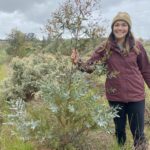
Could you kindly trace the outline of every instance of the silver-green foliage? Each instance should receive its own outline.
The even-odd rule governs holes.
[[[35,128],[39,126],[40,121],[38,120],[33,120],[33,119],[28,113],[26,109],[26,105],[24,101],[20,99],[16,99],[18,100],[11,100],[8,102],[9,104],[10,113],[5,116],[6,117],[6,121],[2,124],[4,125],[9,127],[10,126],[15,127],[17,128],[12,128],[11,133],[12,135],[10,136],[15,135],[20,136],[20,139],[24,140],[22,141],[30,140],[32,138],[32,134],[31,134],[34,130]]]
[[[20,98],[24,100],[25,101],[29,101],[34,98],[34,94],[39,91],[39,81],[46,77],[46,76],[49,72],[50,69],[48,65],[49,58],[44,55],[40,54],[38,55],[33,55],[29,57],[21,59],[16,57],[16,58],[13,59],[11,64],[10,67],[10,74],[9,76],[4,82],[2,90],[4,94],[6,99],[8,100],[12,99],[16,99]]]
[[[85,77],[88,74],[82,73],[78,71],[71,65],[67,59],[66,60],[59,57],[59,59],[54,61],[50,63],[51,70],[46,79],[41,82],[41,87],[42,97],[47,103],[52,114],[57,121],[51,124],[52,131],[51,129],[51,137],[50,143],[54,146],[55,144],[57,148],[72,146],[72,148],[77,148],[79,145],[81,139],[85,136],[85,133],[87,133],[93,129],[101,128],[110,131],[109,124],[114,116],[116,115],[116,111],[111,110],[100,102],[101,99],[100,94],[90,87],[89,82]]]
[[[26,139],[37,139],[41,142],[44,141],[48,141],[49,146],[54,149],[81,149],[83,144],[85,148],[86,138],[88,137],[88,133],[94,129],[104,129],[108,132],[110,132],[109,124],[114,116],[116,116],[116,111],[112,111],[105,105],[101,103],[101,94],[93,88],[91,88],[89,80],[93,80],[85,77],[88,75],[79,71],[70,63],[70,58],[58,55],[54,58],[47,55],[40,54],[38,55],[27,58],[21,59],[17,58],[13,60],[12,65],[13,70],[11,75],[4,85],[3,91],[6,99],[10,100],[11,104],[11,108],[16,109],[8,116],[8,120],[12,122],[16,127],[18,132],[20,132],[21,138]],[[45,121],[45,126],[38,116],[35,120],[32,114],[28,115],[23,100],[25,101],[34,100],[34,96],[39,94],[40,103],[46,104],[47,108],[45,110],[43,106],[42,112],[37,112],[41,117],[41,113],[44,113],[50,117],[49,119]],[[45,116],[46,120],[49,117]],[[17,100],[21,99],[20,102]]]

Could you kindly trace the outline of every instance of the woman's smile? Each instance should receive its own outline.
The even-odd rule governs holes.
[[[124,39],[127,34],[129,30],[128,24],[124,21],[116,21],[114,24],[113,28],[113,32],[115,36],[116,39]]]

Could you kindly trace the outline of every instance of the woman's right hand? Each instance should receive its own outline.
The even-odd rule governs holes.
[[[72,63],[76,65],[78,63],[79,59],[79,54],[77,50],[78,49],[74,49],[72,50],[71,59]]]

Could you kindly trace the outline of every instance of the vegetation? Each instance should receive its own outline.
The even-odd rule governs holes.
[[[70,60],[70,53],[72,48],[77,48],[81,54],[85,54],[88,55],[94,47],[104,40],[105,28],[101,25],[103,21],[101,18],[94,20],[89,20],[92,16],[93,10],[98,11],[100,6],[98,0],[85,0],[81,1],[75,0],[68,0],[60,6],[60,9],[56,10],[46,24],[46,29],[49,35],[47,39],[43,37],[42,41],[38,40],[33,33],[26,34],[20,31],[13,29],[9,35],[7,41],[0,41],[0,78],[1,84],[0,97],[0,149],[5,150],[77,150],[88,150],[111,149],[118,150],[120,149],[114,139],[114,128],[112,120],[119,108],[113,110],[109,108],[104,93],[104,84],[105,78],[103,65],[99,64],[96,71],[91,75],[79,72],[72,64]],[[150,91],[146,86],[146,104],[145,121],[147,138],[150,139],[149,129],[150,131]],[[128,126],[127,131],[128,140],[123,149],[130,150],[132,147],[132,137]],[[146,49],[150,54],[150,43],[143,40]],[[68,39],[64,36],[69,35]]]
[[[12,65],[13,73],[9,77],[7,81],[4,81],[3,94],[4,98],[9,101],[9,109],[14,111],[10,111],[4,124],[7,125],[16,126],[17,128],[10,131],[16,134],[15,129],[19,132],[22,139],[27,140],[34,139],[39,140],[43,139],[43,142],[47,142],[50,147],[54,149],[78,148],[82,149],[83,144],[87,146],[85,133],[88,136],[88,132],[100,128],[107,129],[107,132],[111,132],[111,128],[108,128],[112,117],[115,116],[116,111],[112,111],[103,104],[100,105],[101,93],[97,93],[97,90],[94,91],[90,86],[90,84],[85,77],[85,75],[73,69],[68,58],[62,58],[60,56],[51,61],[48,57],[41,54],[38,56],[31,56],[27,58],[21,59],[17,58],[13,60]],[[46,115],[50,117],[42,123],[38,115],[35,119],[32,113],[26,114],[26,108],[24,101],[34,100],[34,101],[38,100],[44,107],[42,113],[43,113],[45,107],[46,111]],[[35,111],[35,107],[31,109]]]
[[[1,92],[0,109],[1,119],[0,117],[1,126],[0,130],[1,134],[0,143],[2,149],[17,149],[19,146],[22,150],[43,149],[41,148],[60,149],[62,148],[67,149],[99,149],[103,148],[108,149],[114,147],[115,150],[119,149],[116,143],[113,139],[113,127],[111,124],[112,118],[115,113],[111,111],[105,102],[105,98],[103,95],[104,89],[103,91],[104,76],[99,77],[95,74],[91,75],[84,74],[77,71],[70,62],[70,58],[61,55],[43,54],[35,55],[33,54],[28,57],[22,58],[14,58],[10,66],[11,74],[7,75],[6,68],[1,70],[1,75],[4,74],[0,79],[6,79],[2,82],[10,82]],[[146,99],[146,116],[145,120],[146,126],[146,131],[149,131],[149,109],[150,111],[149,102],[149,91],[146,87],[147,98]],[[127,149],[131,149],[132,145],[132,139],[131,134],[128,130],[128,136],[130,136],[125,147]],[[31,97],[24,97],[29,92]],[[150,138],[149,132],[146,132],[147,137]],[[7,142],[10,138],[12,142]],[[105,140],[100,143],[101,139]],[[7,80],[4,76],[8,76]],[[23,101],[31,101],[27,103]],[[3,52],[2,54],[7,57]],[[12,92],[11,98],[9,97]],[[0,65],[4,67],[4,64]]]
[[[57,44],[57,47],[55,47],[55,51],[58,52],[65,54],[70,54],[70,50],[73,48],[78,48],[78,50],[82,50],[91,49],[87,43],[91,43],[93,44],[92,46],[91,44],[93,50],[93,45],[95,48],[95,43],[96,41],[101,39],[104,35],[106,30],[102,24],[103,24],[103,22],[100,11],[100,1],[96,0],[81,0],[83,1],[75,0],[67,0],[51,15],[51,19],[48,19],[48,21],[46,25],[46,31],[47,29],[49,35],[49,39],[53,42]],[[97,17],[93,17],[95,11],[99,16]],[[68,38],[65,36],[67,35],[70,40],[63,40],[64,38]],[[64,47],[65,51],[62,51],[62,47]]]
[[[30,33],[26,34],[16,29],[12,29],[11,33],[8,36],[7,40],[9,44],[6,50],[7,54],[12,56],[15,57],[15,56],[22,57],[29,55],[35,51],[36,49],[36,51],[41,48],[41,44],[36,38],[34,34],[35,33]]]

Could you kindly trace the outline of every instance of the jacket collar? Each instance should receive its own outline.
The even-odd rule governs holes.
[[[115,51],[121,54],[122,54],[120,50],[119,46],[118,46],[116,41],[111,41],[109,42],[109,46],[111,50],[111,51]],[[130,40],[129,38],[129,47],[131,48],[129,48],[131,51],[134,46],[133,40]]]

